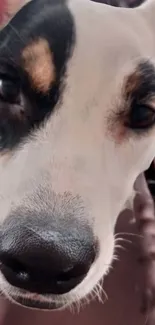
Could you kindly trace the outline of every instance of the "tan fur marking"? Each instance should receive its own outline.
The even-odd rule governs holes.
[[[149,106],[153,108],[155,111],[155,96],[154,95],[150,96],[148,99],[147,97],[145,103]]]
[[[122,100],[123,101],[118,104],[119,111],[121,106],[123,108],[121,113],[118,114],[120,115],[116,115],[114,119],[112,117],[112,121],[109,126],[109,130],[111,134],[115,140],[115,142],[119,145],[127,139],[128,139],[129,133],[125,125],[124,124],[126,117],[128,120],[128,112],[130,108],[132,96],[136,90],[140,87],[142,80],[142,76],[143,78],[141,71],[137,68],[136,70],[127,76],[124,81],[122,88]],[[124,107],[126,108],[124,111]]]
[[[44,93],[45,93],[49,90],[50,86],[55,80],[55,67],[53,61],[51,50],[50,50],[48,42],[44,39],[40,39],[37,41],[33,42],[25,48],[22,54],[22,58],[24,62],[24,68],[25,70],[28,74],[31,81],[32,85],[35,89]]]
[[[140,72],[141,71],[137,70],[136,71],[129,76],[128,75],[127,81],[125,85],[125,96],[127,97],[131,95],[132,95],[132,94],[140,85],[141,81],[141,77],[142,77]]]

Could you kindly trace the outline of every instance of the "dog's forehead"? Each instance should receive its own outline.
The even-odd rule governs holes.
[[[144,58],[151,56],[153,48],[151,40],[152,36],[143,19],[138,11],[129,9],[117,8],[106,5],[85,0],[78,0],[72,1],[72,0],[68,2],[68,6],[73,16],[76,29],[76,46],[75,51],[85,57],[85,53],[88,59],[91,54],[95,64],[99,60],[102,65],[110,72],[127,63],[136,59]]]

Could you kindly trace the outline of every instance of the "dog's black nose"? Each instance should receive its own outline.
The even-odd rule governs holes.
[[[88,272],[95,258],[96,252],[96,246],[91,228],[87,225],[80,225],[72,221],[64,222],[64,224],[60,224],[56,221],[52,225],[51,218],[46,217],[38,218],[33,217],[30,221],[29,219],[20,217],[21,218],[10,218],[4,226],[1,234],[0,247],[0,253],[1,271],[8,282],[14,286],[32,292],[40,294],[63,294],[68,292],[79,284],[84,278]]]

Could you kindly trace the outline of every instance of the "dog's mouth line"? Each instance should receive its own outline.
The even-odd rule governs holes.
[[[66,304],[61,302],[44,299],[43,298],[43,297],[37,294],[21,295],[20,293],[19,295],[9,294],[11,301],[18,305],[28,308],[33,309],[45,310],[50,311],[59,310],[65,308]]]
[[[66,299],[60,299],[57,297],[35,293],[33,293],[20,289],[17,290],[17,288],[10,286],[10,288],[3,288],[0,293],[10,301],[18,305],[32,309],[54,310],[63,309],[68,305]]]
[[[48,303],[60,304],[64,305],[65,303],[66,302],[58,299],[59,298],[53,297],[49,297],[46,295],[36,293],[32,293],[24,290],[22,291],[18,290],[20,291],[14,293],[14,292],[9,293],[9,296],[14,300],[23,299],[27,300],[27,299],[31,301],[39,301],[41,303],[45,303],[50,304]]]
[[[23,293],[19,292],[13,293],[9,293],[9,291],[6,295],[6,296],[11,302],[23,307],[31,309],[43,310],[47,311],[61,310],[67,307],[67,302],[63,301],[56,300],[51,298],[45,297],[36,293],[28,293],[30,292]]]

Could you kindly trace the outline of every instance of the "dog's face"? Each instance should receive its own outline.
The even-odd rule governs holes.
[[[155,47],[153,26],[148,22],[154,8],[153,3],[135,10],[119,9],[85,0],[66,1],[62,0],[35,0],[25,6],[3,30],[0,35],[0,145],[1,149],[0,168],[0,207],[1,211],[0,246],[0,255],[1,265],[0,282],[2,291],[12,300],[29,307],[49,309],[62,308],[85,297],[91,293],[108,270],[113,258],[115,242],[114,237],[114,229],[117,217],[131,194],[135,180],[140,173],[149,167],[155,153],[154,143],[155,131]]]

